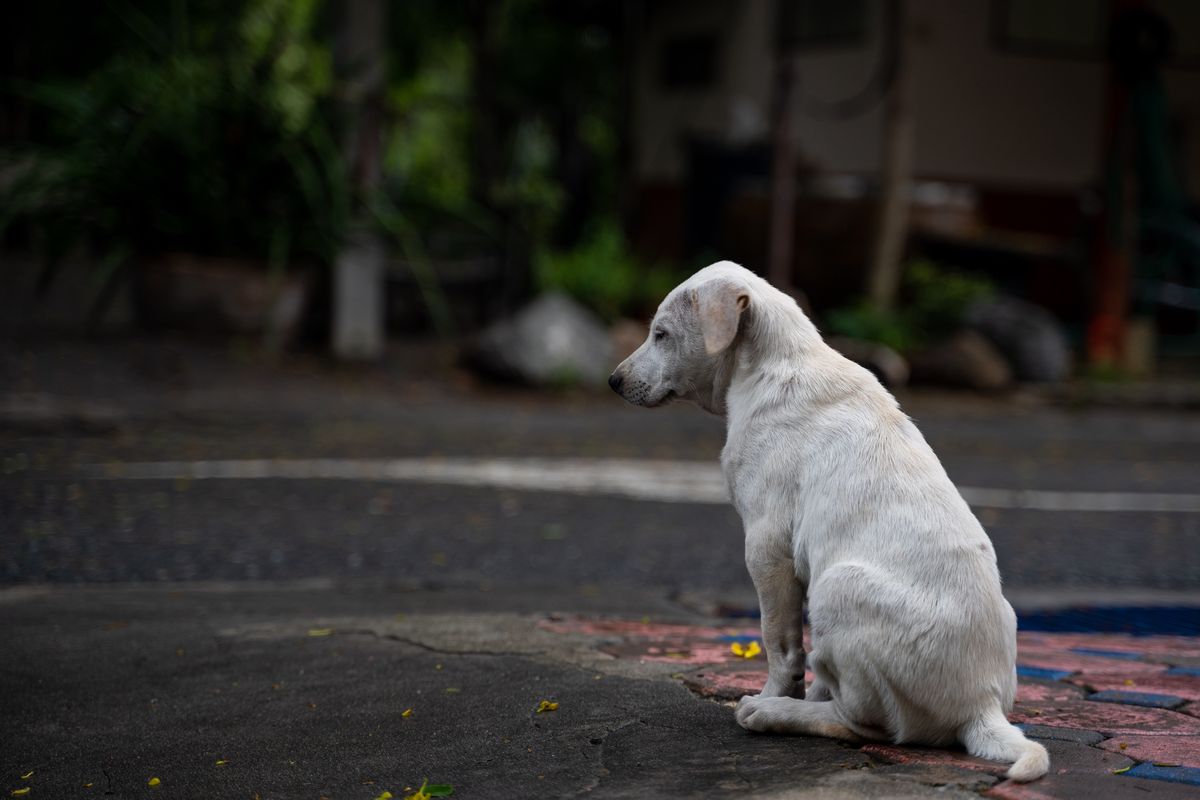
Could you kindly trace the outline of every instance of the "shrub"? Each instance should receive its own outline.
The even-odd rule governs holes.
[[[534,257],[535,282],[540,291],[561,290],[609,321],[624,316],[642,316],[648,314],[681,278],[679,272],[666,264],[646,264],[630,253],[623,235],[615,222],[606,221],[595,226],[580,246],[568,251],[541,250]]]
[[[902,353],[918,349],[951,333],[962,325],[966,311],[972,303],[993,293],[995,287],[985,279],[941,266],[927,260],[917,260],[906,266],[899,307],[886,312],[862,301],[854,305],[833,310],[826,315],[827,327],[831,332],[852,338],[882,343]]]

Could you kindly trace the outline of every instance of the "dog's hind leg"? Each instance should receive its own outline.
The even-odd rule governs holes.
[[[806,699],[816,702],[823,702],[832,700],[832,694],[828,686],[822,680],[818,675],[808,688],[806,694]]]
[[[794,699],[786,697],[765,697],[760,695],[743,697],[736,708],[735,717],[742,727],[755,732],[812,735],[858,743],[865,740],[844,724],[837,712],[836,703]]]

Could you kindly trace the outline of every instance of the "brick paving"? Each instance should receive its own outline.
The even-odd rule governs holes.
[[[1069,776],[1074,787],[1082,775],[1115,775],[1200,787],[1200,703],[1194,702],[1200,695],[1200,637],[1090,633],[1021,632],[1018,636],[1018,697],[1010,718],[1032,737],[1056,743],[1072,743],[1067,756],[1056,752],[1050,776],[1027,787],[1000,781],[985,794],[990,797],[1030,800],[1054,795],[1043,793]],[[761,635],[758,627],[742,623],[708,626],[578,618],[543,622],[542,627],[548,631],[601,637],[600,649],[611,657],[651,663],[675,663],[680,668],[672,675],[696,694],[727,704],[759,691],[768,674],[764,654],[749,658],[734,654]],[[861,749],[876,758],[895,763],[977,770],[999,778],[1007,767],[954,751],[872,744]]]

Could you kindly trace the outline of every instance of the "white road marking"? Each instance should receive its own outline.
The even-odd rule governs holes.
[[[727,485],[718,465],[710,462],[657,460],[513,458],[418,458],[410,459],[281,459],[108,463],[85,466],[86,476],[99,479],[148,480],[267,479],[393,481],[616,496],[655,501],[717,504],[728,503]],[[1054,511],[1200,512],[1200,494],[1185,494],[1024,490],[973,487],[958,487],[969,504],[976,507]]]

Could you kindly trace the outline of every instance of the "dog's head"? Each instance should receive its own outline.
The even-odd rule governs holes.
[[[729,262],[720,262],[700,271],[671,291],[658,308],[645,342],[616,368],[609,379],[610,386],[627,401],[638,406],[656,407],[677,398],[690,400],[715,413],[723,412],[723,390],[717,391],[721,373],[728,364],[731,350],[738,336],[743,316],[751,301],[749,272]]]

